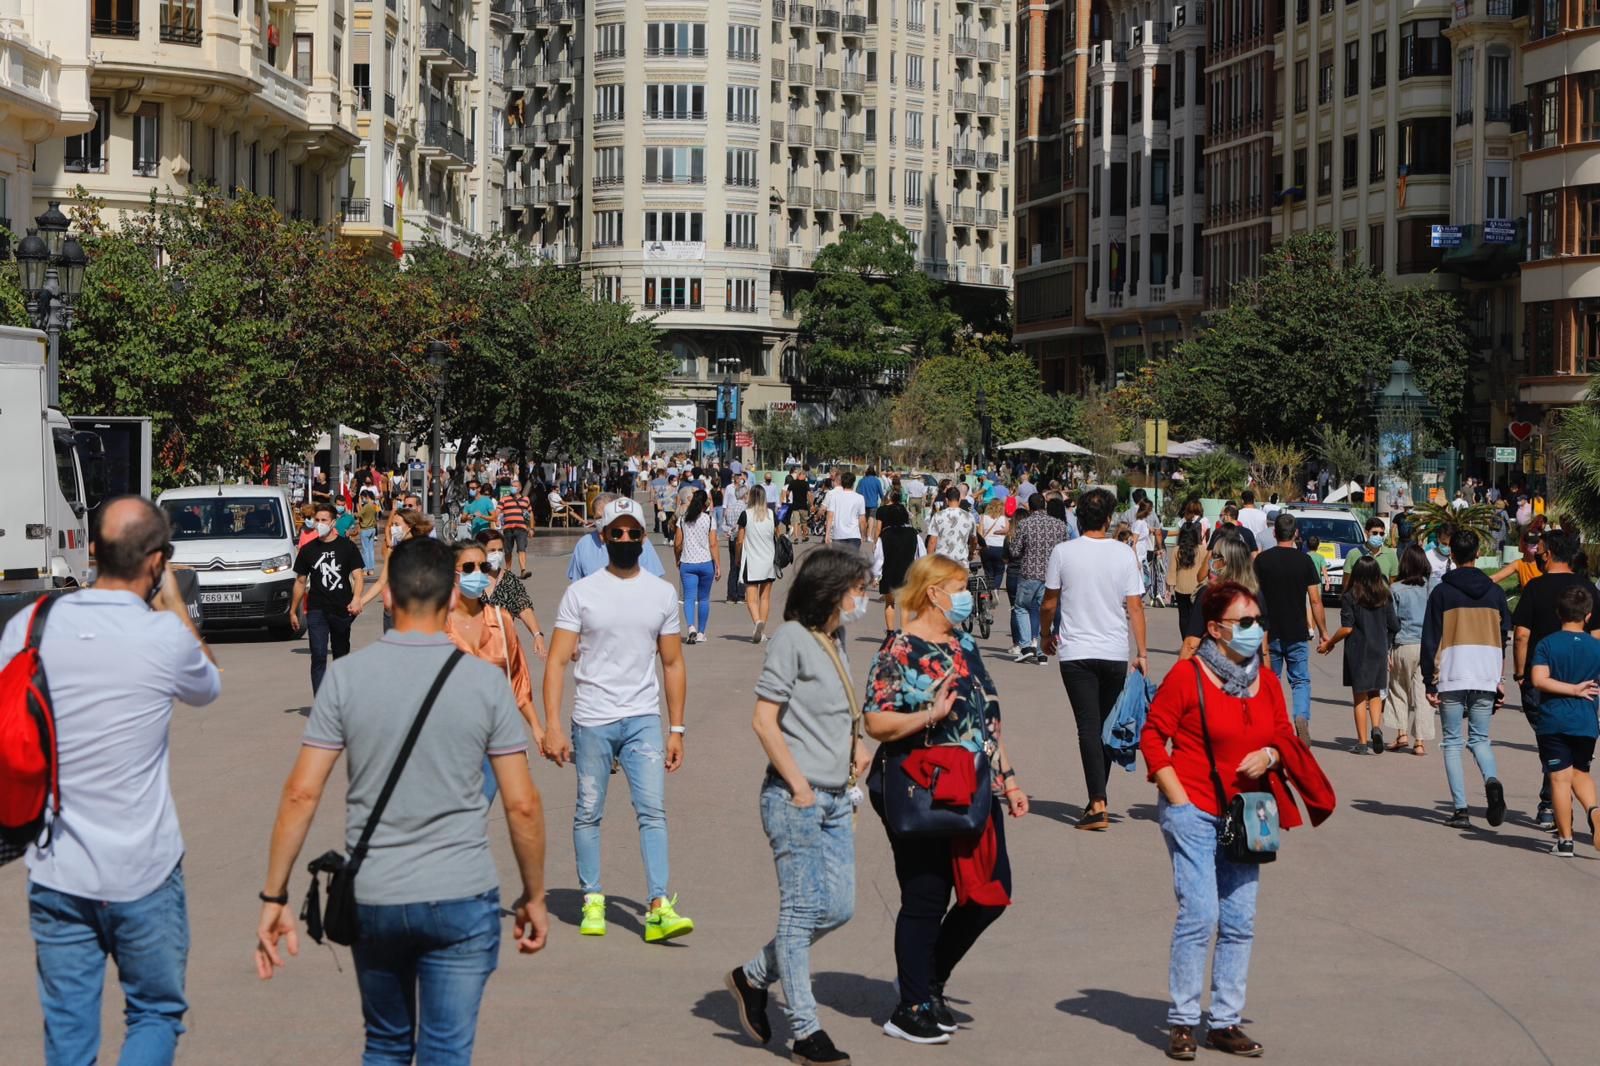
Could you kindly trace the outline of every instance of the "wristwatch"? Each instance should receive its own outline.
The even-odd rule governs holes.
[[[258,896],[261,902],[282,905],[287,905],[290,898],[286,890],[284,893],[276,896],[270,896],[262,892],[258,892]]]
[[[668,730],[674,734],[682,735],[686,733],[686,726],[682,725],[671,725]]]

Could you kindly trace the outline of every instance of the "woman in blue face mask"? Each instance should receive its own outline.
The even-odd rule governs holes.
[[[1343,661],[1344,683],[1351,688],[1357,739],[1350,751],[1363,755],[1367,750],[1380,755],[1385,748],[1381,722],[1385,689],[1389,687],[1389,657],[1400,627],[1390,587],[1377,561],[1369,556],[1358,560],[1347,576],[1341,599],[1341,627],[1318,648],[1320,654],[1327,654],[1340,643],[1348,640]]]

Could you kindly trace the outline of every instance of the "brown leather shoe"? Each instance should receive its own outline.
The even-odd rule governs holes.
[[[1183,1061],[1193,1060],[1196,1056],[1197,1046],[1193,1033],[1193,1027],[1188,1025],[1173,1025],[1170,1032],[1168,1048],[1166,1054],[1171,1059]]]
[[[1220,1029],[1210,1029],[1207,1038],[1207,1045],[1211,1048],[1229,1054],[1245,1057],[1260,1057],[1264,1051],[1263,1045],[1249,1038],[1239,1026],[1235,1025]]]

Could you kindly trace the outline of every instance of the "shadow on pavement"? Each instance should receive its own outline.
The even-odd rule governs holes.
[[[1030,797],[1030,814],[1044,817],[1068,825],[1074,825],[1082,815],[1084,807],[1077,805]]]
[[[309,705],[305,706],[285,708],[283,714],[295,714],[304,717],[308,717],[312,708]]]
[[[642,919],[645,913],[645,905],[628,898],[614,895],[606,895],[606,915],[609,923],[638,936],[643,936],[644,930]],[[552,917],[565,924],[576,927],[581,923],[583,894],[580,890],[567,888],[552,888],[547,891],[546,900],[548,910]]]
[[[1168,1005],[1165,1001],[1131,995],[1117,991],[1101,989],[1082,989],[1077,998],[1060,1001],[1055,1008],[1062,1013],[1091,1020],[1126,1033],[1146,1045],[1164,1050],[1167,1044],[1164,1020]]]
[[[1468,807],[1474,822],[1468,830],[1458,831],[1466,839],[1479,840],[1517,849],[1538,852],[1548,852],[1550,847],[1547,836],[1542,839],[1507,834],[1501,830],[1509,826],[1489,827],[1482,820],[1482,806]],[[1351,801],[1351,806],[1364,813],[1386,816],[1397,816],[1442,825],[1452,809],[1449,801],[1437,801],[1433,809],[1385,803],[1376,800],[1359,799]]]
[[[893,981],[850,973],[831,971],[814,974],[813,979],[813,990],[816,1000],[847,1016],[871,1021],[885,1019],[892,1013],[898,1000],[898,994]]]
[[[702,995],[691,1009],[692,1016],[714,1023],[723,1031],[716,1033],[718,1039],[735,1042],[748,1046],[754,1046],[753,1042],[744,1032],[739,1022],[737,1009],[731,995],[725,988],[720,987]],[[783,1059],[788,1058],[786,1037],[775,1027],[772,1040],[765,1049]],[[782,1012],[774,1008],[769,997],[769,1018],[782,1024]]]

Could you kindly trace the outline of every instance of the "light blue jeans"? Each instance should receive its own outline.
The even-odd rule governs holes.
[[[1178,911],[1172,937],[1169,970],[1169,1025],[1198,1025],[1208,954],[1215,933],[1215,954],[1212,963],[1210,1026],[1215,1029],[1239,1024],[1244,1007],[1259,878],[1259,865],[1234,863],[1219,852],[1218,833],[1222,820],[1190,804],[1175,807],[1162,798],[1158,805],[1159,822],[1171,858]]]
[[[769,777],[760,794],[760,814],[775,860],[779,891],[779,912],[776,936],[743,968],[750,985],[762,989],[781,979],[785,994],[785,1011],[795,1040],[805,1039],[820,1029],[809,964],[810,946],[825,934],[847,923],[854,914],[855,866],[853,831],[853,804],[843,791],[815,791],[816,803],[807,809],[794,807],[789,789],[780,781]]]
[[[479,1008],[488,978],[497,967],[500,938],[499,892],[496,888],[477,896],[439,901],[386,905],[357,904],[361,935],[352,949],[367,1034],[362,1066],[408,1066],[415,1059],[430,1066],[468,1066],[471,1061]]]
[[[701,563],[686,563],[680,565],[684,610],[690,628],[702,633],[706,631],[709,621],[712,590],[715,572],[713,563],[708,561]]]
[[[377,531],[376,527],[360,530],[360,548],[363,559],[364,568],[369,571],[374,569],[376,564],[375,557],[375,542]]]
[[[1017,632],[1019,646],[1036,648],[1039,635],[1040,610],[1045,590],[1044,582],[1020,577],[1017,587],[1017,595],[1013,605],[1013,624]]]
[[[29,919],[36,950],[37,984],[44,1020],[44,1060],[47,1066],[85,1066],[98,1060],[101,1033],[101,1005],[107,955],[114,960],[125,1001],[126,1033],[118,1061],[123,1066],[166,1066],[173,1062],[186,1008],[185,975],[189,938],[184,880],[180,863],[160,886],[134,902],[107,902],[79,897],[29,883]]]
[[[1309,670],[1310,642],[1306,641],[1289,642],[1272,639],[1269,643],[1270,658],[1274,670],[1284,677],[1290,687],[1292,716],[1295,720],[1310,721],[1311,681]]]
[[[1490,732],[1495,692],[1462,690],[1439,693],[1442,734],[1441,745],[1448,786],[1455,810],[1465,810],[1468,805],[1465,791],[1462,754],[1464,718],[1467,726],[1466,747],[1470,749],[1479,769],[1486,781],[1497,776],[1496,760],[1490,743]]]
[[[573,832],[580,888],[584,894],[602,894],[600,828],[613,761],[618,761],[628,783],[640,835],[640,845],[646,880],[646,904],[667,895],[669,870],[667,826],[664,807],[664,749],[660,716],[647,713],[600,726],[574,725],[572,740],[578,789]]]

